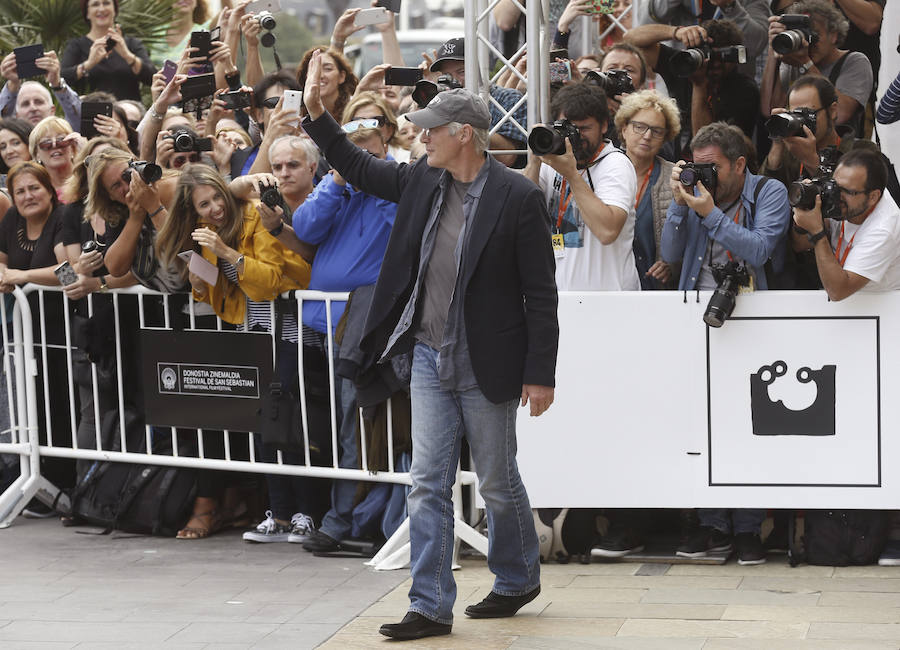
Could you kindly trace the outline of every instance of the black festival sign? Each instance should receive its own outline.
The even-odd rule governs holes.
[[[818,371],[804,366],[797,370],[796,377],[800,383],[814,382],[817,388],[816,400],[807,409],[795,410],[788,408],[781,399],[773,403],[768,388],[773,382],[787,373],[787,364],[781,359],[769,365],[764,365],[755,373],[750,375],[752,424],[753,435],[762,436],[789,435],[814,436],[835,436],[835,387],[836,365],[824,365]]]

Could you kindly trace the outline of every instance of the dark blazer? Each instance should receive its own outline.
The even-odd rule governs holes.
[[[555,264],[551,244],[550,222],[542,192],[535,184],[488,156],[488,177],[473,222],[464,268],[464,317],[471,363],[479,387],[489,401],[498,403],[520,397],[523,383],[554,387],[558,334]],[[424,157],[411,165],[376,158],[352,144],[327,112],[317,120],[304,119],[303,126],[335,168],[349,182],[361,190],[398,204],[397,213],[368,316],[362,346],[378,354],[385,349],[416,283],[423,232],[444,170],[430,167]],[[411,326],[386,354],[390,357],[410,351],[415,343]]]

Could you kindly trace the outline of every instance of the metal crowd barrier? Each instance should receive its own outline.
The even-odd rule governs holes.
[[[0,496],[0,528],[8,527],[34,496],[48,505],[65,504],[66,496],[41,474],[40,458],[63,458],[92,461],[108,461],[214,470],[300,476],[317,478],[401,484],[410,485],[410,474],[394,468],[394,435],[390,401],[387,408],[386,470],[371,468],[367,452],[367,427],[359,409],[359,469],[339,467],[339,429],[335,398],[330,399],[331,459],[329,464],[312,463],[303,364],[303,345],[297,345],[299,393],[303,425],[303,464],[287,463],[279,449],[275,462],[264,462],[258,457],[253,432],[222,430],[224,458],[209,457],[204,446],[204,429],[196,428],[196,455],[185,455],[179,451],[184,445],[184,428],[146,423],[142,450],[129,449],[127,437],[122,330],[120,319],[121,302],[125,296],[136,296],[140,330],[222,331],[232,327],[215,316],[213,328],[202,328],[198,322],[207,306],[187,298],[182,328],[174,328],[173,296],[139,287],[110,291],[114,316],[116,395],[119,419],[117,441],[101,440],[102,417],[97,365],[81,357],[81,363],[90,363],[95,435],[93,445],[79,447],[77,432],[78,420],[74,366],[81,352],[73,344],[69,300],[62,295],[64,343],[47,341],[50,298],[58,300],[62,288],[27,285],[11,294],[15,300],[12,311],[0,300],[3,340],[3,370],[6,381],[5,399],[9,412],[9,423],[0,423],[0,454],[18,458],[20,475]],[[299,315],[305,301],[325,302],[329,333],[326,340],[329,394],[335,396],[338,377],[335,372],[330,303],[348,299],[348,294],[298,290],[284,296],[295,299]],[[369,564],[381,569],[400,568],[408,562],[408,527],[405,522]],[[461,486],[475,484],[475,472],[459,472],[455,493],[457,535],[486,554],[487,540],[462,519]],[[65,396],[54,392],[50,372],[38,372],[51,366],[49,356],[65,353]],[[270,329],[265,332],[250,332],[246,322],[236,330],[243,336],[270,337],[273,359],[275,354],[275,302],[270,303]],[[53,429],[53,421],[62,405],[66,407],[71,437]],[[154,452],[154,442],[163,433],[171,437],[171,445],[163,454]],[[161,316],[161,321],[148,315],[148,301],[154,301],[153,311]],[[89,315],[94,314],[95,293],[88,296]],[[38,316],[34,320],[29,295],[34,295]],[[247,459],[236,458],[239,447],[248,453]],[[36,323],[41,337],[36,342],[32,324]],[[44,423],[44,436],[39,435],[40,414]]]

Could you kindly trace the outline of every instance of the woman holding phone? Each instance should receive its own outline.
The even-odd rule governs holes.
[[[87,35],[70,40],[65,46],[61,62],[63,78],[80,94],[98,90],[109,91],[119,100],[126,99],[141,101],[140,84],[150,85],[156,70],[143,43],[137,38],[124,36],[120,26],[115,22],[119,9],[118,0],[80,0],[82,15],[89,28]]]

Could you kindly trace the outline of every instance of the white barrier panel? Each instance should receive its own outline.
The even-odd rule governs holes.
[[[769,292],[738,296],[735,312],[721,329],[708,328],[701,319],[711,293],[560,293],[560,339],[555,403],[545,415],[532,419],[520,408],[518,460],[533,507],[735,507],[900,508],[900,402],[896,398],[900,384],[900,293],[857,295],[839,303],[829,302],[824,292]],[[773,376],[765,372],[775,363]]]

